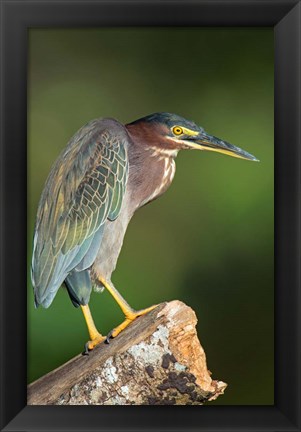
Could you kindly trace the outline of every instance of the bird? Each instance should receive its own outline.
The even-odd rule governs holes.
[[[164,112],[158,112],[146,116],[125,125],[112,118],[100,118],[92,120],[78,130],[65,147],[54,164],[47,179],[39,201],[34,229],[31,274],[35,306],[49,307],[61,286],[65,286],[73,306],[81,308],[87,325],[89,339],[85,346],[86,354],[101,343],[117,336],[135,319],[153,310],[157,305],[135,311],[117,290],[111,280],[122,246],[128,225],[137,210],[164,194],[174,179],[176,167],[175,160],[179,150],[204,150],[216,152],[251,161],[259,161],[256,157],[238,147],[205,132],[204,128],[192,121],[175,114]],[[89,306],[91,291],[101,292],[105,289],[112,295],[124,314],[124,321],[105,336],[97,330]]]

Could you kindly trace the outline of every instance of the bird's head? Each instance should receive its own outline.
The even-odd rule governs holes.
[[[175,114],[167,113],[154,113],[126,125],[129,132],[145,145],[155,148],[159,155],[164,154],[176,155],[179,150],[186,149],[207,150],[226,154],[235,157],[255,161],[259,161],[253,155],[229,143],[214,136],[207,134],[202,127],[198,126],[192,121],[187,120]]]

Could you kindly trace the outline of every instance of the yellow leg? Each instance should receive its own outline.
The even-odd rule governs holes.
[[[143,315],[149,312],[154,309],[158,305],[154,305],[150,307],[136,311],[133,309],[131,307],[116,289],[113,285],[110,284],[105,280],[101,278],[99,279],[102,284],[109,292],[115,300],[123,312],[125,316],[125,320],[117,327],[112,330],[108,336],[107,341],[109,337],[115,337],[123,330],[134,320],[138,317]]]
[[[81,308],[87,325],[90,338],[90,342],[89,340],[86,345],[86,352],[88,351],[87,350],[91,350],[97,345],[105,340],[106,338],[99,333],[96,327],[93,319],[91,313],[90,309],[88,305],[87,305],[82,306],[81,304]]]

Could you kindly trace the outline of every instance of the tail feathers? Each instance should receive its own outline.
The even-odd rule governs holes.
[[[92,287],[90,276],[88,270],[78,271],[74,270],[66,277],[65,282],[70,298],[72,302],[75,307],[79,307],[81,305],[85,305],[89,303]]]

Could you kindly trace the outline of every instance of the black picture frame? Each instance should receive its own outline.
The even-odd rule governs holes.
[[[300,151],[300,91],[301,53],[300,49],[301,13],[300,0],[266,0],[156,1],[92,1],[76,0],[57,1],[1,0],[1,213],[1,289],[0,293],[1,321],[1,431],[62,430],[86,431],[91,430],[111,431],[136,430],[239,430],[300,431],[300,352]],[[275,406],[213,406],[199,407],[141,406],[137,407],[57,406],[26,406],[26,271],[26,145],[27,29],[34,27],[82,27],[117,26],[274,26],[275,45],[275,272]]]

